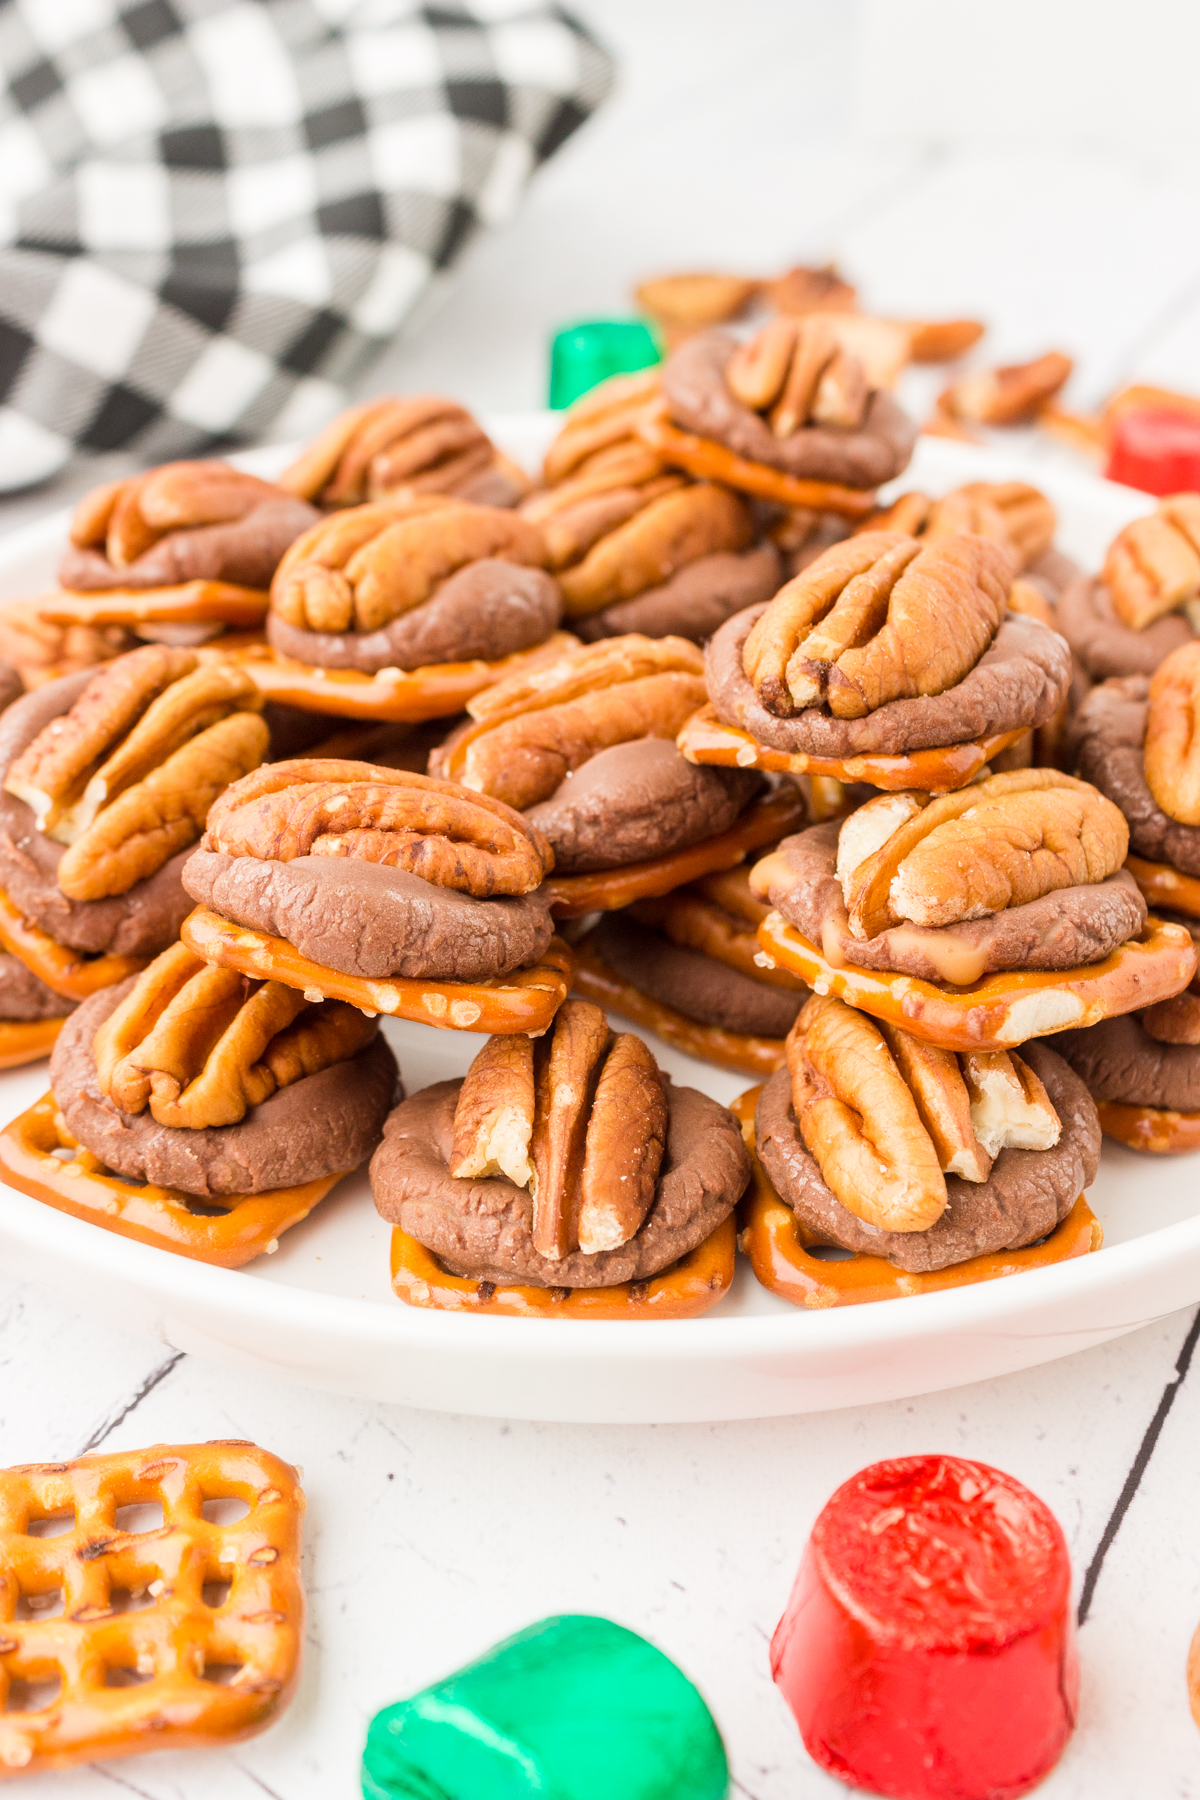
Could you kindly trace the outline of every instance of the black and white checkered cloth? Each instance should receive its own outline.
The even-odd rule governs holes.
[[[0,0],[0,488],[16,488],[52,475],[74,451],[127,448],[152,461],[274,433],[301,436],[326,419],[350,383],[479,228],[511,215],[532,171],[588,117],[611,85],[611,61],[582,25],[559,7],[534,0],[452,0],[417,7],[400,0]]]

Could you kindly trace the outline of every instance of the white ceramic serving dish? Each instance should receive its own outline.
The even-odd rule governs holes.
[[[513,1417],[574,1421],[671,1422],[795,1414],[904,1396],[993,1377],[1086,1348],[1200,1299],[1200,1193],[1195,1156],[1155,1161],[1106,1143],[1100,1175],[1089,1197],[1105,1228],[1106,1245],[1098,1255],[988,1283],[883,1303],[812,1312],[794,1310],[763,1291],[743,1263],[730,1296],[709,1315],[691,1321],[618,1323],[466,1317],[408,1308],[392,1296],[388,1273],[389,1230],[374,1212],[365,1176],[345,1182],[269,1256],[241,1271],[220,1270],[123,1239],[0,1186],[0,1253],[5,1265],[125,1329],[144,1329],[171,1347],[277,1373],[308,1385],[425,1408]],[[1049,492],[1061,511],[1060,546],[1095,567],[1115,530],[1151,505],[1142,495],[1023,456],[925,439],[901,484],[939,493],[967,479],[1032,477]],[[474,1035],[387,1022],[409,1091],[465,1071],[482,1040]],[[0,544],[0,599],[34,592],[48,584],[66,523],[61,513]],[[660,1060],[673,1076],[728,1102],[749,1083],[655,1044]],[[490,422],[506,449],[531,464],[552,424],[545,414]],[[14,1116],[47,1086],[46,1064],[0,1074],[0,1121]],[[242,460],[265,474],[280,468],[283,452],[263,451]]]

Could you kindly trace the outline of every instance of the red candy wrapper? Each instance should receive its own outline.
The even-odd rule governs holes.
[[[1160,407],[1134,409],[1118,415],[1113,423],[1109,460],[1105,471],[1107,478],[1157,496],[1200,491],[1200,417]]]
[[[1017,1480],[991,1467],[952,1457],[918,1456],[873,1464],[840,1487],[814,1525],[790,1600],[771,1643],[771,1667],[814,1761],[852,1786],[904,1800],[1008,1800],[1033,1788],[1058,1761],[1076,1720],[1078,1684],[1068,1553],[1061,1529],[1047,1507]]]

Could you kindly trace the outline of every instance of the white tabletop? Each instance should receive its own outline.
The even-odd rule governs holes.
[[[661,1428],[532,1425],[413,1413],[299,1390],[108,1330],[0,1273],[0,1464],[65,1457],[90,1449],[233,1436],[257,1440],[305,1469],[309,1643],[300,1696],[277,1728],[232,1752],[163,1754],[39,1779],[46,1796],[85,1800],[116,1790],[160,1800],[350,1800],[368,1717],[534,1619],[564,1609],[602,1612],[648,1634],[700,1683],[727,1738],[738,1795],[771,1800],[845,1792],[815,1771],[769,1678],[767,1651],[813,1517],[835,1486],[871,1459],[932,1449],[983,1458],[1029,1482],[1061,1519],[1089,1605],[1081,1636],[1083,1699],[1079,1731],[1042,1793],[1050,1800],[1200,1795],[1200,1742],[1187,1708],[1184,1658],[1200,1613],[1200,1546],[1194,1525],[1200,1480],[1200,1372],[1187,1373],[1197,1329],[1189,1312],[1031,1373],[917,1400],[787,1421]],[[1085,405],[1133,375],[1200,388],[1200,244],[1192,227],[1200,168],[1111,146],[899,142],[880,145],[844,134],[856,78],[855,7],[840,1],[596,0],[581,8],[627,58],[622,93],[545,173],[512,228],[475,245],[442,308],[374,370],[366,389],[446,387],[483,410],[524,409],[544,402],[546,334],[567,319],[624,312],[632,279],[690,264],[769,272],[791,261],[836,256],[878,310],[936,315],[964,311],[990,320],[989,355],[1016,358],[1061,346],[1079,357],[1071,395]],[[0,524],[30,516],[95,478],[80,470],[54,489],[8,505]]]

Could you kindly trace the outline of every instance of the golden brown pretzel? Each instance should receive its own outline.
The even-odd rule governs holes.
[[[891,1022],[932,1044],[960,1051],[1002,1050],[1060,1030],[1079,1028],[1167,999],[1187,986],[1196,970],[1196,951],[1185,928],[1151,916],[1141,936],[1125,943],[1101,961],[1069,971],[1018,971],[987,975],[973,984],[951,989],[913,977],[850,967],[836,968],[776,911],[759,928],[759,944],[777,964],[793,971],[817,991],[831,993],[880,1020]]]
[[[211,808],[205,844],[218,853],[287,862],[306,855],[350,857],[401,868],[433,883],[481,897],[532,892],[553,865],[553,853],[541,833],[501,801],[419,773],[333,759],[301,758],[265,766],[225,790]]]
[[[185,583],[149,588],[113,588],[92,592],[59,590],[38,597],[35,603],[38,616],[49,624],[99,629],[164,624],[221,624],[246,630],[261,625],[268,614],[269,591],[218,580],[196,579]]]
[[[1126,858],[1125,867],[1132,876],[1149,905],[1183,913],[1190,917],[1200,918],[1200,878],[1183,874],[1167,864],[1152,862],[1131,854]]]
[[[65,1022],[63,1017],[32,1021],[0,1020],[0,1069],[17,1067],[42,1058],[49,1054]]]
[[[993,1279],[1079,1257],[1101,1248],[1103,1231],[1082,1194],[1065,1219],[1044,1242],[1029,1248],[980,1256],[935,1273],[907,1273],[896,1268],[883,1258],[856,1253],[847,1259],[825,1260],[809,1253],[818,1242],[803,1230],[792,1210],[779,1197],[755,1154],[751,1184],[740,1208],[739,1247],[749,1259],[755,1275],[762,1285],[792,1305],[818,1310],[934,1292]],[[756,1087],[731,1104],[741,1122],[748,1147],[754,1152],[754,1112],[761,1089]]]
[[[830,512],[853,521],[867,517],[874,508],[873,493],[821,481],[801,479],[764,464],[755,463],[732,452],[722,444],[679,429],[669,423],[660,408],[645,414],[637,423],[637,433],[667,466],[682,468],[700,480],[712,481],[787,506]]]
[[[166,1444],[0,1471],[0,1694],[13,1698],[10,1684],[60,1679],[58,1700],[31,1710],[0,1711],[0,1770],[12,1776],[151,1750],[227,1745],[260,1731],[287,1707],[298,1679],[303,1639],[304,1599],[299,1566],[304,1499],[294,1468],[250,1442],[228,1440],[183,1446]],[[120,1508],[161,1506],[162,1525],[125,1531],[118,1523]],[[221,1523],[205,1515],[206,1502],[240,1500],[248,1510],[237,1522]],[[69,1530],[51,1537],[30,1534],[32,1522],[70,1513]],[[63,1602],[58,1616],[43,1616],[44,1605],[58,1592]]]
[[[450,1275],[425,1247],[396,1227],[391,1240],[392,1286],[399,1299],[410,1305],[449,1311],[492,1313],[507,1317],[617,1320],[663,1320],[695,1317],[715,1307],[732,1285],[735,1263],[736,1229],[732,1213],[697,1247],[664,1272],[647,1280],[600,1288],[546,1288],[527,1285],[503,1285]]]
[[[866,754],[843,759],[779,751],[758,744],[749,733],[720,721],[710,703],[692,715],[675,740],[682,754],[693,763],[730,767],[757,768],[767,772],[834,779],[846,783],[863,782],[891,792],[913,789],[933,793],[949,792],[969,784],[989,762],[1024,735],[1020,729],[965,743],[899,755]]]
[[[804,984],[787,970],[763,968],[756,930],[771,908],[750,892],[748,867],[744,863],[732,869],[709,875],[658,898],[635,903],[631,910],[637,919],[662,933],[670,942],[689,948],[760,983],[794,993],[805,993]]]
[[[251,678],[263,699],[346,720],[415,723],[455,715],[492,685],[553,662],[580,646],[574,635],[559,632],[532,650],[517,652],[491,663],[482,659],[424,666],[412,670],[384,669],[370,675],[354,670],[331,670],[285,658],[259,642],[235,649],[200,653],[236,661]]]
[[[1187,1113],[1151,1106],[1101,1101],[1096,1105],[1104,1134],[1135,1150],[1152,1154],[1180,1154],[1200,1149],[1200,1112]]]
[[[35,976],[62,997],[79,1001],[106,987],[114,985],[144,968],[147,959],[109,954],[90,958],[61,945],[39,929],[28,924],[6,894],[0,889],[0,947],[17,957]],[[61,1021],[46,1022],[60,1025]]]
[[[486,981],[391,977],[374,979],[342,974],[304,956],[285,940],[231,923],[205,907],[198,907],[183,922],[180,939],[201,958],[260,980],[277,981],[301,990],[307,997],[343,1000],[369,1014],[382,1013],[444,1028],[499,1033],[519,1031],[537,1035],[548,1027],[571,986],[572,954],[562,939],[553,938],[538,964]]]
[[[132,1181],[115,1174],[68,1134],[53,1093],[48,1093],[0,1132],[0,1175],[11,1186],[60,1211],[133,1240],[223,1268],[238,1268],[262,1253],[272,1254],[285,1231],[302,1221],[348,1171],[341,1171],[303,1184],[221,1202],[219,1212],[211,1202],[199,1207],[194,1197],[180,1191]],[[67,1159],[55,1152],[73,1152]]]

